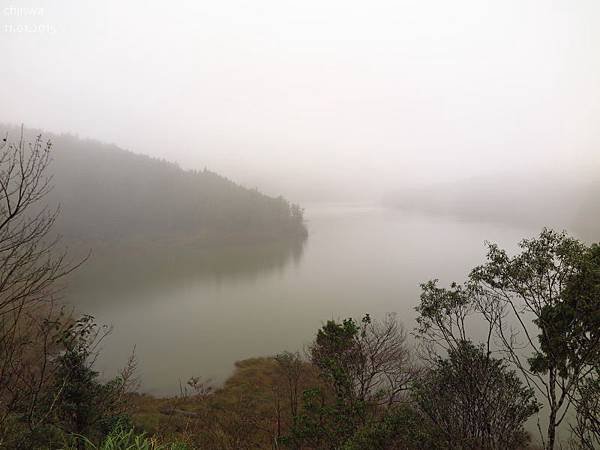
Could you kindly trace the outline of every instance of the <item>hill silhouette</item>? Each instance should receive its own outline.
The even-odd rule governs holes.
[[[191,238],[208,242],[241,242],[306,237],[301,207],[290,203],[282,197],[271,197],[252,189],[248,189],[212,171],[184,170],[174,163],[131,152],[114,145],[64,134],[59,135],[33,129],[24,129],[24,140],[29,143],[38,135],[52,143],[52,162],[48,172],[53,174],[53,189],[46,200],[49,205],[60,204],[61,211],[56,228],[65,238],[85,241],[142,238]],[[18,142],[21,134],[20,127],[4,125],[0,127],[2,137],[8,134],[8,142]]]
[[[483,177],[476,177],[455,182],[440,183],[418,188],[406,188],[388,193],[383,200],[384,204],[401,209],[418,211],[430,214],[448,215],[469,220],[485,221],[537,228],[548,226],[558,229],[566,229],[589,241],[597,241],[600,231],[600,180],[591,169],[588,174],[580,175],[569,173],[509,174]]]

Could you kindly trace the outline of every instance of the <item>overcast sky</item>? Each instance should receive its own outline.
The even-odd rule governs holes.
[[[245,184],[300,201],[322,196],[355,198],[359,190],[371,197],[406,184],[418,184],[514,170],[589,170],[600,149],[600,0],[490,0],[388,1],[318,0],[60,1],[0,1],[0,120],[112,142],[130,150],[176,161],[184,167],[209,168]]]

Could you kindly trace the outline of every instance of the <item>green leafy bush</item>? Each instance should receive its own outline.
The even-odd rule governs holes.
[[[85,449],[90,450],[192,450],[186,444],[177,442],[171,443],[159,443],[155,438],[149,437],[145,433],[137,434],[134,429],[126,429],[119,427],[114,430],[98,445],[93,444],[90,440],[83,438],[85,442]],[[74,450],[78,447],[68,447],[64,450]]]

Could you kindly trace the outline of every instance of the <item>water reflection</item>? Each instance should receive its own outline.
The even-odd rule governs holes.
[[[284,241],[229,245],[206,245],[171,243],[158,241],[140,244],[127,243],[116,246],[98,246],[93,249],[90,258],[72,277],[69,284],[68,295],[69,301],[81,308],[88,306],[91,300],[95,301],[101,296],[101,301],[105,306],[113,302],[119,302],[122,296],[132,292],[139,294],[132,297],[144,302],[143,292],[157,289],[174,288],[201,282],[213,282],[217,284],[225,282],[237,282],[245,280],[255,280],[271,272],[282,272],[289,264],[298,265],[303,255],[306,238],[300,238]]]
[[[254,356],[268,355],[285,350],[300,350],[309,343],[318,327],[329,318],[361,317],[367,311],[375,317],[394,311],[410,331],[414,323],[414,310],[419,294],[419,283],[432,278],[440,278],[442,283],[463,279],[470,268],[481,262],[485,252],[483,241],[488,239],[510,248],[522,237],[535,234],[528,230],[485,223],[457,221],[447,217],[428,216],[372,207],[322,205],[307,208],[309,235],[308,241],[241,246],[223,246],[207,247],[159,243],[96,249],[92,259],[72,279],[69,298],[78,310],[95,315],[100,322],[114,325],[114,333],[106,340],[97,368],[109,375],[121,368],[135,345],[140,373],[145,391],[161,394],[177,393],[180,380],[199,375],[222,380],[230,374],[235,361]]]

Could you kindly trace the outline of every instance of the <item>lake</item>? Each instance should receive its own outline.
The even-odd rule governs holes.
[[[376,318],[394,311],[409,331],[413,327],[420,282],[437,277],[444,283],[454,280],[462,281],[471,268],[483,261],[485,253],[484,240],[494,241],[512,250],[521,238],[536,235],[540,230],[481,222],[463,221],[453,217],[424,215],[366,205],[307,205],[306,216],[309,238],[303,242],[239,246],[198,247],[160,242],[125,245],[95,249],[89,261],[72,276],[66,298],[80,311],[94,315],[99,323],[110,324],[114,329],[102,345],[102,355],[95,366],[109,376],[124,365],[135,346],[143,391],[159,395],[179,393],[179,384],[196,375],[220,382],[231,373],[235,361],[255,356],[270,355],[286,350],[302,350],[312,339],[319,326],[328,319],[359,318],[367,312]]]

